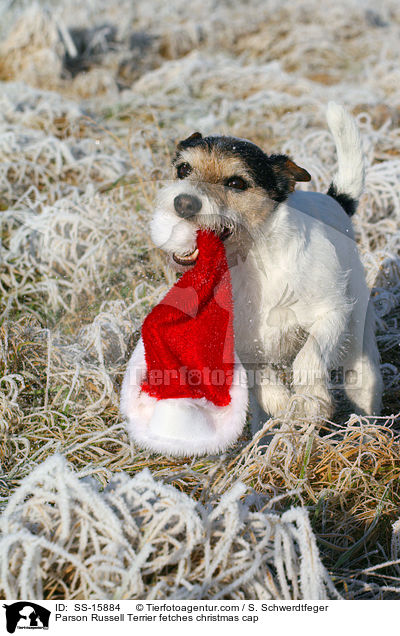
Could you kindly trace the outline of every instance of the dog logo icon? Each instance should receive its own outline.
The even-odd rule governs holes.
[[[49,619],[51,612],[45,608],[35,603],[31,602],[20,601],[9,605],[5,604],[3,606],[6,611],[6,628],[8,633],[13,634],[16,629],[48,629]]]

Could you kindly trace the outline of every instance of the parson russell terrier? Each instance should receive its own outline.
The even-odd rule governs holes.
[[[311,176],[285,155],[268,155],[248,140],[225,136],[204,137],[198,132],[178,144],[173,163],[174,181],[161,189],[151,224],[151,235],[154,243],[168,253],[173,264],[182,271],[191,266],[197,259],[196,233],[199,228],[208,228],[217,232],[224,241],[231,273],[234,302],[235,345],[241,361],[249,373],[261,370],[249,384],[253,389],[253,432],[257,429],[265,413],[275,416],[284,411],[293,394],[299,397],[291,401],[299,416],[331,417],[334,407],[330,382],[332,369],[339,369],[342,385],[355,413],[379,415],[381,406],[382,384],[375,334],[375,317],[353,233],[350,217],[354,214],[364,184],[364,160],[359,133],[355,122],[343,107],[330,102],[327,112],[327,120],[337,148],[338,170],[326,194],[294,190],[296,182],[309,181]]]

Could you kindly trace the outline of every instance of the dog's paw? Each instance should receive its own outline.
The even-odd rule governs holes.
[[[333,416],[334,407],[332,399],[326,387],[322,385],[305,386],[295,387],[291,403],[296,418],[314,419],[316,418],[325,419],[329,419]]]
[[[259,401],[264,411],[271,416],[275,417],[285,412],[289,403],[291,396],[291,394],[288,388],[282,384],[263,384],[259,389]]]

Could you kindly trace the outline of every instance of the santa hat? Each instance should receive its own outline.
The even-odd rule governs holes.
[[[137,444],[148,449],[170,455],[198,455],[223,451],[239,437],[245,421],[247,408],[247,389],[246,374],[234,350],[233,309],[231,282],[223,242],[213,232],[199,231],[197,235],[197,260],[194,266],[183,275],[144,321],[141,337],[128,364],[121,391],[121,412],[127,419],[128,432]]]

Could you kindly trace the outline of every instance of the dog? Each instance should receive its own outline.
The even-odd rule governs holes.
[[[286,155],[276,154],[268,155],[251,141],[227,136],[203,136],[197,132],[178,143],[172,163],[173,181],[161,189],[150,225],[152,241],[168,255],[171,263],[181,272],[194,265],[197,257],[196,234],[199,228],[215,231],[224,242],[232,279],[235,339],[238,354],[249,375],[249,385],[252,389],[253,433],[266,415],[278,416],[284,412],[290,400],[299,416],[330,419],[334,411],[331,379],[332,369],[340,370],[342,387],[355,413],[373,415],[380,413],[383,388],[375,332],[375,316],[354,236],[350,217],[355,213],[364,183],[364,159],[359,131],[353,118],[342,106],[330,102],[327,111],[327,121],[335,142],[338,156],[338,170],[326,194],[308,191],[295,191],[296,182],[308,182],[312,176]]]

